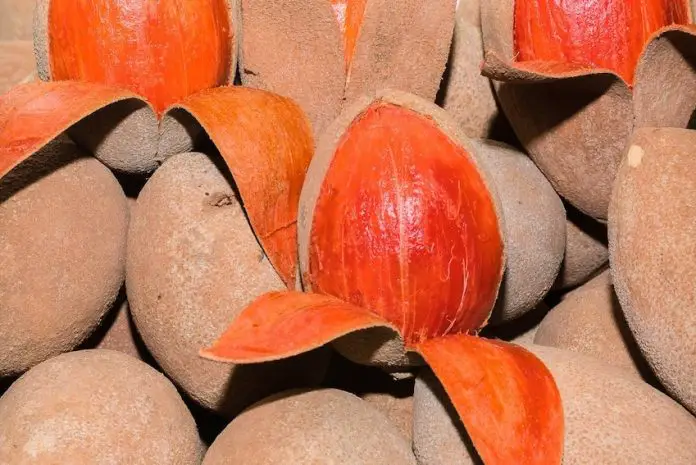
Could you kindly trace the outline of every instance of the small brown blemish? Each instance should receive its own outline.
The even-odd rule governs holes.
[[[211,198],[205,202],[211,206],[218,207],[222,207],[232,205],[235,203],[235,198],[230,195],[222,193],[215,193],[210,196]]]
[[[645,152],[641,146],[637,145],[633,145],[629,148],[627,156],[629,167],[638,167],[642,162],[643,157]]]

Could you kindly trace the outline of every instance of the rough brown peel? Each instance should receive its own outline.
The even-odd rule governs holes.
[[[696,179],[693,175],[696,165],[696,132],[687,130],[645,128],[636,132],[626,153],[618,174],[610,210],[609,236],[612,272],[615,288],[630,327],[642,351],[657,376],[668,391],[692,412],[696,414],[696,340],[693,335],[696,330],[696,273],[692,258],[696,256]]]
[[[215,441],[206,455],[203,465],[281,465],[307,463],[329,463],[359,465],[415,465],[416,461],[407,441],[385,415],[366,402],[350,393],[333,389],[323,389],[314,391],[289,391],[265,400],[255,405],[236,418]]]
[[[263,292],[285,289],[284,285],[257,241],[224,166],[200,152],[173,156],[153,175],[140,193],[129,233],[127,275],[127,290],[135,323],[146,344],[162,368],[193,398],[208,409],[230,416],[262,397],[284,388],[319,381],[323,375],[326,361],[322,354],[314,354],[304,358],[280,363],[241,368],[200,359],[197,354],[200,348],[212,342],[247,304]]]
[[[535,344],[563,349],[585,354],[607,363],[630,371],[639,376],[648,368],[628,327],[613,288],[609,271],[607,270],[581,287],[564,296],[562,301],[552,309],[542,322],[534,338]]]
[[[0,376],[18,374],[46,359],[75,348],[92,333],[115,300],[124,278],[128,214],[126,198],[118,182],[108,169],[97,160],[81,153],[70,143],[54,142],[21,164],[0,180],[0,243],[4,246],[0,258],[0,336]]]
[[[122,353],[106,350],[88,350],[61,355],[37,366],[16,381],[0,400],[0,464],[51,465],[65,464],[82,465],[103,464],[182,465],[195,465],[200,463],[203,451],[194,420],[175,388],[164,376],[144,363]]]

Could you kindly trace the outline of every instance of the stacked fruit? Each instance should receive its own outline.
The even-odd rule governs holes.
[[[461,0],[38,0],[30,21],[26,2],[0,1],[0,91],[0,173],[0,464],[413,464],[696,464],[696,280],[691,263],[696,257],[696,133],[689,129],[696,106],[696,32],[687,0],[593,1]],[[28,61],[20,43],[32,21],[37,79],[13,63]]]

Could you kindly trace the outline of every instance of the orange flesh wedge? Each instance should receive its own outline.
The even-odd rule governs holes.
[[[414,343],[445,334],[475,331],[485,324],[495,300],[502,273],[503,245],[494,203],[485,182],[463,148],[453,142],[431,119],[406,108],[379,102],[370,107],[352,123],[339,143],[317,199],[310,236],[309,272],[304,277],[315,292],[334,296],[379,315],[400,331],[407,343]]]
[[[79,80],[109,85],[130,90],[147,99],[159,115],[169,106],[198,91],[224,84],[228,76],[231,60],[231,32],[225,0],[205,0],[187,1],[165,0],[52,0],[49,12],[49,49],[51,76],[53,80]]]
[[[688,24],[691,18],[689,4],[683,0],[515,0],[514,40],[517,62],[563,62],[592,69],[599,68],[613,71],[629,84],[633,84],[636,65],[648,38],[660,28],[674,24]]]

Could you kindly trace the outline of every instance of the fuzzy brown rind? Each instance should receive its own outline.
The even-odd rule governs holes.
[[[407,371],[412,367],[424,365],[422,358],[415,352],[406,351],[403,340],[398,333],[389,328],[379,327],[351,333],[333,341],[332,346],[336,351],[349,360],[360,365],[381,367],[385,372],[398,373]]]
[[[507,264],[496,306],[491,317],[491,323],[499,323],[517,318],[538,305],[551,288],[557,276],[565,250],[566,226],[564,205],[551,185],[526,155],[504,144],[485,140],[473,140],[473,144],[480,162],[490,174],[501,202],[505,219]]]
[[[584,283],[599,272],[608,263],[609,255],[607,240],[607,229],[605,224],[600,223],[578,211],[574,207],[566,205],[567,216],[566,231],[566,249],[560,271],[553,289],[569,289]]]
[[[696,418],[674,401],[630,373],[626,373],[611,366],[582,355],[553,348],[530,345],[526,347],[544,362],[553,375],[560,392],[565,416],[565,433],[563,465],[627,464],[636,465],[679,465],[696,462]],[[419,465],[462,465],[482,463],[467,445],[468,438],[450,404],[433,376],[417,379],[414,400],[414,450],[419,460]]]
[[[0,41],[9,40],[32,40],[32,22],[35,4],[35,0],[0,0]]]
[[[194,420],[175,388],[164,376],[140,361],[121,353],[107,350],[88,350],[61,355],[37,366],[16,381],[0,400],[0,464],[43,465],[63,464],[80,465],[103,464],[182,465],[196,465],[202,461],[202,449]]]
[[[413,410],[413,395],[401,396],[386,392],[372,392],[361,395],[361,398],[385,414],[390,420],[399,430],[404,437],[410,442],[412,438]]]
[[[584,354],[610,364],[632,372],[639,377],[648,368],[628,327],[614,292],[610,274],[608,270],[581,287],[564,296],[563,300],[546,316],[539,327],[534,339],[535,344],[563,349]]]
[[[346,79],[343,42],[338,23],[329,2],[325,0],[241,0],[241,29],[239,37],[239,66],[241,81],[246,86],[263,89],[289,97],[297,102],[309,117],[316,137],[338,114],[341,108]]]
[[[696,413],[696,340],[693,336],[696,329],[696,273],[692,260],[696,253],[696,179],[693,174],[696,169],[696,132],[689,130],[644,128],[636,131],[618,173],[610,210],[609,237],[611,267],[615,289],[629,325],[643,353],[657,376],[668,391],[694,413]]]
[[[33,78],[35,71],[35,63],[32,51],[32,41],[27,41],[14,40],[12,41],[0,41],[0,95],[8,91],[14,86],[28,81]]]
[[[125,195],[111,172],[97,160],[83,155],[71,144],[54,142],[22,163],[0,181],[0,243],[4,252],[0,255],[0,337],[0,377],[18,374],[51,357],[75,348],[93,332],[116,298],[124,279],[128,214]]]
[[[346,86],[346,99],[349,103],[363,95],[370,95],[382,88],[396,89],[417,95],[427,100],[434,100],[447,62],[454,28],[456,0],[440,0],[435,2],[428,0],[401,0],[396,8],[393,0],[367,0],[363,20],[355,47],[355,52],[349,69]]]
[[[305,183],[302,190],[298,213],[298,246],[299,265],[305,291],[312,292],[311,284],[308,280],[310,236],[315,208],[323,181],[330,167],[335,151],[343,136],[357,118],[375,102],[382,102],[409,109],[433,120],[438,127],[452,140],[464,149],[477,169],[489,191],[496,209],[500,233],[505,241],[505,231],[504,212],[491,175],[477,158],[476,148],[446,111],[425,99],[409,93],[384,89],[371,96],[365,96],[358,99],[342,111],[338,118],[329,125],[317,144],[317,149],[308,169]],[[404,368],[403,363],[420,364],[422,359],[414,354],[402,352],[403,342],[397,333],[390,339],[384,339],[384,331],[376,331],[372,334],[378,337],[368,342],[360,340],[365,337],[354,333],[337,346],[344,356],[355,362],[384,367],[390,370]],[[504,250],[502,267],[504,270],[506,255]]]
[[[169,376],[199,403],[226,416],[234,415],[254,401],[281,389],[318,382],[324,374],[326,360],[323,353],[314,353],[280,362],[242,367],[201,359],[198,354],[201,347],[209,346],[247,305],[263,293],[284,289],[283,284],[257,242],[222,163],[217,163],[201,153],[175,155],[159,168],[140,193],[129,233],[127,273],[127,290],[132,313],[139,332],[151,353]]]
[[[488,138],[498,118],[504,117],[498,107],[491,82],[487,77],[481,75],[480,65],[483,60],[483,49],[478,11],[474,13],[472,4],[478,5],[478,1],[474,2],[465,1],[458,7],[456,19],[453,41],[449,59],[449,73],[443,85],[444,96],[442,101],[442,105],[460,125],[464,133],[470,137],[479,138]]]
[[[359,465],[415,465],[416,462],[408,442],[386,416],[366,402],[350,393],[333,389],[323,389],[314,391],[298,391],[286,392],[256,404],[234,420],[216,440],[210,448],[204,460],[204,465],[273,465],[323,463]]]

